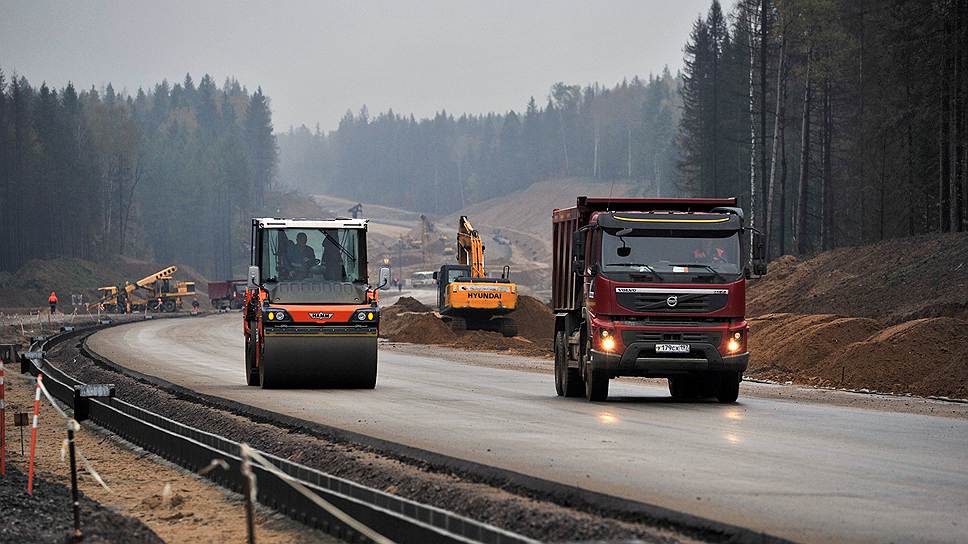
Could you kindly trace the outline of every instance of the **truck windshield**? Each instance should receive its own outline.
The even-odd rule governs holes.
[[[365,264],[360,257],[361,253],[361,243],[360,229],[314,229],[281,228],[264,230],[262,264],[264,282],[277,282],[296,281],[357,283],[365,281]]]
[[[673,232],[668,235],[657,235],[653,232],[639,231],[620,237],[615,232],[602,231],[601,255],[603,271],[624,273],[639,272],[655,276],[659,275],[658,279],[668,281],[691,281],[690,277],[713,277],[715,281],[732,280],[741,273],[739,232]]]

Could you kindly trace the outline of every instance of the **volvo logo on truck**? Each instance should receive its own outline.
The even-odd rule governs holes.
[[[678,297],[674,295],[670,295],[666,300],[666,304],[671,308],[675,307],[678,303]]]

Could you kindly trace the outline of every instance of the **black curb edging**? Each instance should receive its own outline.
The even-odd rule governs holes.
[[[606,494],[509,470],[459,458],[267,410],[220,397],[201,393],[156,377],[126,368],[98,354],[88,347],[87,338],[96,331],[87,331],[81,346],[81,352],[98,365],[169,392],[188,401],[217,407],[260,423],[267,423],[326,439],[367,447],[378,453],[417,465],[429,465],[430,470],[453,473],[461,477],[534,498],[548,500],[556,504],[625,521],[645,522],[658,527],[668,528],[715,542],[734,544],[785,544],[791,541],[762,532],[647,503]]]

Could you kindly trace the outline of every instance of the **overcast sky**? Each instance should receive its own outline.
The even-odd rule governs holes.
[[[6,74],[16,71],[38,86],[43,80],[60,87],[70,80],[80,87],[101,87],[109,82],[132,93],[162,80],[180,81],[188,71],[197,82],[206,71],[221,85],[226,76],[235,76],[252,90],[260,84],[272,100],[276,130],[303,123],[333,129],[346,109],[358,110],[365,103],[372,113],[392,107],[398,112],[427,116],[442,108],[452,113],[521,110],[531,94],[543,103],[553,82],[613,84],[626,76],[649,74],[667,65],[674,71],[681,66],[683,45],[694,19],[708,8],[710,0],[548,1],[425,1],[415,2],[325,1],[253,2],[0,0],[0,66]]]

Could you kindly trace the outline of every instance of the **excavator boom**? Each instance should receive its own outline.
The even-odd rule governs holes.
[[[482,278],[486,277],[484,261],[484,244],[477,230],[475,229],[466,216],[461,216],[459,222],[457,240],[457,259],[459,264],[470,266],[471,277],[476,278]]]

